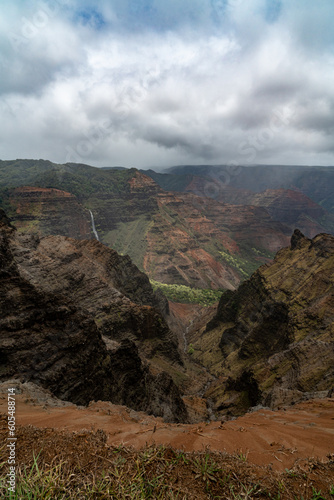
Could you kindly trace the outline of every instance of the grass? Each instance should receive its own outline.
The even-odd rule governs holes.
[[[222,290],[202,289],[198,289],[189,287],[184,285],[172,284],[165,284],[151,279],[150,281],[154,290],[155,291],[160,289],[168,299],[174,302],[183,303],[192,303],[199,304],[203,306],[210,306],[219,300],[223,292]]]
[[[102,237],[102,241],[122,255],[129,255],[138,268],[143,271],[143,264],[144,258],[147,248],[147,244],[146,235],[152,223],[151,221],[147,219],[143,214],[133,220],[126,222],[122,222],[118,223],[117,228],[111,231],[107,231]]]
[[[232,254],[227,251],[219,251],[220,258],[229,265],[239,272],[242,279],[246,279],[250,277],[259,267],[262,263],[264,262],[258,259],[273,259],[274,253],[262,251],[258,249],[244,245],[242,249],[242,255],[236,254]]]
[[[249,463],[246,456],[240,452],[233,455],[221,452],[212,452],[208,448],[200,452],[189,453],[164,446],[148,446],[140,450],[136,450],[122,446],[106,446],[106,435],[102,430],[71,432],[18,426],[18,435],[16,485],[15,493],[8,492],[6,485],[7,461],[5,444],[0,451],[0,496],[4,499],[18,500],[109,499],[178,499],[182,500],[201,499],[253,499],[319,500],[333,498],[333,463],[310,461],[301,468],[296,468],[279,473],[264,467],[255,466]]]
[[[247,278],[252,274],[253,268],[250,272],[246,270],[246,264],[250,264],[245,260],[240,257],[234,256],[227,252],[221,251],[219,253],[223,260],[228,264],[240,272],[243,277],[243,278]],[[254,265],[254,270],[256,269]]]

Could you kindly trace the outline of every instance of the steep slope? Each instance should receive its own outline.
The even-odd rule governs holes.
[[[274,221],[279,221],[289,226],[292,232],[296,226],[308,237],[312,237],[321,232],[329,232],[334,234],[334,215],[330,213],[298,190],[286,189],[268,189],[259,193],[228,187],[218,193],[217,199],[220,201],[239,205],[241,201],[246,204],[262,207],[266,209]]]
[[[139,339],[149,338],[154,347],[142,349],[149,357],[153,350],[160,350],[167,360],[179,361],[176,344],[163,319],[152,306],[140,306],[135,304],[114,287],[131,273],[134,267],[129,260],[119,258],[115,252],[107,249],[97,242],[71,240],[60,236],[41,239],[35,236],[17,235],[4,213],[0,211],[0,356],[1,363],[0,377],[2,381],[15,377],[23,381],[31,381],[49,389],[58,397],[80,404],[87,404],[92,400],[108,400],[163,417],[169,421],[183,421],[188,418],[178,390],[169,375],[163,372],[154,375],[138,353]],[[144,302],[154,302],[155,298],[149,285],[138,270],[134,274],[128,295],[141,286]],[[120,311],[123,322],[127,322],[127,328],[123,328],[122,335],[115,342],[111,309]]]
[[[25,236],[17,237],[18,246],[12,251],[16,262],[21,272],[29,276],[29,281],[46,293],[68,296],[78,306],[90,314],[95,321],[101,334],[115,341],[119,341],[129,338],[138,343],[139,350],[151,357],[157,352],[165,354],[170,361],[181,363],[177,348],[177,343],[160,314],[167,311],[168,305],[166,300],[154,294],[147,276],[138,270],[128,257],[123,257],[95,240],[82,241],[56,236],[45,237],[40,239],[29,235]]]
[[[75,196],[70,193],[56,189],[41,188],[26,186],[13,189],[9,193],[9,203],[12,209],[11,213],[15,222],[15,227],[20,231],[34,232],[41,235],[57,234],[65,236],[69,236],[79,239],[90,239],[94,237],[91,232],[91,222],[89,212],[80,204]]]
[[[267,212],[261,208],[225,205],[210,199],[205,199],[189,194],[163,193],[158,194],[156,198],[159,209],[147,234],[148,245],[144,260],[144,268],[148,274],[158,281],[190,285],[200,288],[235,288],[240,281],[263,262],[268,261],[273,252],[285,245],[288,240],[288,229],[279,223],[272,223]]]
[[[289,189],[268,189],[263,192],[255,194],[249,199],[250,204],[263,207],[267,209],[273,220],[280,221],[288,225],[291,229],[298,227],[308,237],[312,237],[321,232],[329,231],[334,235],[334,215],[329,213],[322,207],[313,201],[301,192]]]
[[[291,240],[291,246],[278,252],[273,263],[259,269],[234,292],[228,291],[221,298],[216,316],[208,325],[206,330],[194,344],[194,356],[210,369],[219,379],[207,392],[206,396],[212,399],[216,410],[238,414],[257,404],[263,404],[275,408],[283,404],[295,403],[305,397],[328,394],[334,383],[334,237],[326,234],[321,234],[309,241],[296,229]]]
[[[334,167],[283,166],[267,165],[250,166],[246,167],[230,165],[212,166],[208,165],[196,166],[178,166],[169,169],[163,174],[148,170],[147,175],[151,176],[160,186],[167,190],[182,192],[191,192],[200,196],[211,197],[224,203],[253,205],[266,207],[276,220],[296,226],[304,230],[309,237],[313,237],[318,231],[334,232],[333,216],[334,210]],[[291,217],[287,216],[290,211]]]
[[[128,254],[139,268],[147,273],[158,288],[161,283],[177,286],[187,286],[186,292],[182,289],[182,296],[188,293],[188,300],[192,300],[192,289],[234,289],[242,279],[249,276],[259,265],[270,260],[277,249],[285,245],[291,232],[285,225],[272,221],[266,209],[259,207],[226,205],[211,199],[206,199],[187,193],[178,194],[165,192],[148,176],[134,169],[127,170],[99,169],[85,165],[57,165],[42,161],[0,162],[0,185],[12,186],[20,182],[16,173],[25,168],[23,179],[43,189],[29,187],[3,190],[3,206],[9,205],[9,214],[22,231],[34,224],[42,234],[62,234],[84,238],[84,230],[71,233],[71,226],[76,226],[79,220],[87,219],[90,209],[93,215],[98,237],[103,243],[123,254]],[[65,225],[60,202],[60,191],[71,193],[82,206],[74,208],[75,200],[64,195],[64,216],[72,203],[73,220]],[[40,213],[43,206],[45,214]],[[208,301],[205,295],[204,304]],[[22,210],[22,196],[24,201]]]

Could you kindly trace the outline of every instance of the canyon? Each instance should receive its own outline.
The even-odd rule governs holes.
[[[42,160],[19,160],[0,163],[0,381],[0,434],[5,437],[8,427],[6,414],[8,389],[15,392],[19,463],[25,472],[38,462],[39,471],[50,470],[50,464],[72,463],[77,478],[78,464],[103,476],[108,469],[117,489],[120,472],[130,479],[130,486],[153,468],[166,462],[173,486],[181,481],[198,498],[207,498],[208,487],[217,495],[253,491],[277,494],[302,492],[309,499],[316,490],[332,496],[333,458],[331,443],[334,378],[334,263],[333,209],[331,169],[317,176],[318,185],[311,189],[312,169],[287,168],[280,179],[257,167],[229,178],[222,188],[223,170],[210,171],[205,167],[178,167],[165,175],[133,169],[97,169],[88,165],[58,165]]]
[[[97,241],[75,240],[61,236],[39,238],[35,235],[23,234],[19,235],[1,210],[0,215],[0,261],[1,265],[0,336],[1,381],[16,377],[23,381],[31,381],[49,389],[58,397],[79,404],[86,404],[95,399],[107,400],[158,415],[173,421],[187,421],[187,412],[179,391],[169,375],[161,370],[157,373],[150,369],[148,359],[158,352],[171,363],[182,364],[178,351],[176,339],[159,312],[160,300],[153,292],[148,280],[126,257],[120,257]]]
[[[279,221],[274,221],[266,208],[249,205],[233,205],[188,193],[166,192],[149,176],[135,169],[123,170],[99,169],[85,165],[57,165],[42,161],[34,163],[25,161],[25,175],[18,180],[23,165],[14,162],[0,166],[0,186],[6,184],[1,196],[2,205],[20,232],[33,231],[40,235],[58,234],[81,239],[96,238],[96,233],[101,242],[122,254],[127,254],[138,267],[158,284],[181,285],[195,289],[214,290],[233,289],[260,265],[270,261],[277,250],[288,243],[291,232],[289,226]],[[92,215],[94,219],[95,235],[92,226]]]
[[[86,165],[58,165],[42,160],[18,160],[0,163],[0,198],[7,215],[2,211],[2,273],[9,278],[3,282],[1,370],[2,379],[17,377],[48,387],[58,397],[82,404],[97,398],[143,410],[171,421],[199,421],[241,415],[257,404],[274,409],[315,396],[325,397],[333,385],[333,235],[318,232],[331,227],[333,214],[299,189],[291,189],[296,170],[303,176],[306,192],[308,170],[286,169],[284,188],[278,182],[278,178],[262,175],[265,170],[257,168],[255,177],[236,175],[222,188],[222,177],[204,167],[177,168],[166,174],[155,174],[134,169],[99,169]],[[330,210],[331,200],[321,179],[312,197],[324,196],[324,204]],[[221,183],[213,196],[204,196],[206,182]],[[295,223],[306,230],[306,237],[298,229],[291,236]],[[68,371],[68,382],[59,377],[65,366]],[[20,371],[14,370],[20,358]],[[51,362],[43,360],[47,352]],[[165,190],[167,184],[175,190]],[[17,340],[18,352],[13,347]]]

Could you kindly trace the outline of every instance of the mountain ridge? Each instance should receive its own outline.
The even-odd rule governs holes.
[[[193,340],[194,357],[208,368],[218,379],[206,393],[206,397],[211,398],[217,411],[239,414],[258,404],[269,406],[273,409],[285,404],[291,404],[316,394],[325,396],[334,386],[334,286],[334,237],[327,234],[316,235],[311,241],[297,229],[292,236],[290,246],[282,249],[277,253],[273,263],[260,267],[251,278],[240,285],[237,291],[228,291],[222,295],[216,315],[208,324],[204,332]]]
[[[290,230],[279,222],[273,222],[264,208],[226,206],[214,200],[205,200],[190,193],[167,193],[148,176],[135,169],[123,170],[104,170],[80,164],[53,165],[49,162],[27,161],[25,176],[21,181],[15,172],[21,172],[24,165],[16,161],[0,163],[0,187],[7,184],[2,196],[2,206],[10,209],[10,214],[20,231],[35,224],[35,230],[43,235],[56,233],[68,236],[93,238],[92,231],[88,232],[87,226],[89,222],[88,209],[93,213],[96,229],[102,242],[123,254],[128,254],[139,268],[147,273],[155,282],[204,289],[234,288],[260,264],[269,261],[273,252],[288,242]],[[25,211],[21,209],[24,190],[29,191],[28,187],[18,187],[17,184],[29,181],[37,194],[37,185],[42,189],[57,189],[76,195],[76,204],[72,199],[72,212],[85,230],[75,232],[73,223],[68,221],[66,230],[64,217],[50,198],[42,200],[26,197]]]

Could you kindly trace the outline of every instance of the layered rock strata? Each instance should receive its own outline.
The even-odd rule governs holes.
[[[92,400],[107,400],[160,416],[169,421],[185,421],[188,417],[178,390],[169,375],[163,372],[153,375],[140,352],[152,357],[152,351],[158,351],[177,363],[180,359],[174,338],[158,311],[150,305],[143,306],[133,302],[114,286],[121,281],[127,289],[126,278],[132,264],[96,241],[78,241],[59,236],[40,239],[36,236],[17,235],[4,213],[0,210],[0,381],[15,378],[36,383],[51,390],[57,397],[79,404],[87,404]],[[111,316],[115,316],[117,309],[121,315],[122,335],[115,340],[113,333]],[[142,283],[144,303],[154,302],[155,298],[148,281]],[[128,293],[134,298],[135,283]],[[149,346],[140,347],[147,339]]]
[[[311,240],[305,237],[297,229],[292,236],[290,246],[279,251],[271,265],[262,266],[235,291],[227,291],[221,298],[216,316],[209,323],[205,332],[195,346],[195,356],[208,366],[218,378],[205,395],[213,400],[217,411],[238,414],[259,404],[276,408],[282,405],[296,403],[304,398],[327,395],[334,385],[334,237],[326,234],[319,234]],[[210,338],[211,355],[206,347]]]
[[[59,189],[24,186],[12,190],[9,197],[15,223],[15,227],[22,232],[33,232],[40,235],[44,235],[57,234],[65,236],[69,236],[78,239],[89,239],[94,238],[91,229],[90,216],[89,211],[82,206],[74,195],[68,192]]]

